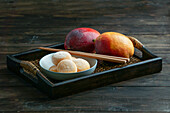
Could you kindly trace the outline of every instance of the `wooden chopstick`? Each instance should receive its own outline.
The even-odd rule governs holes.
[[[86,57],[93,58],[101,60],[103,60],[116,63],[125,63],[129,61],[131,59],[127,58],[114,56],[104,55],[99,54],[89,53],[77,51],[66,50],[60,49],[56,49],[44,47],[38,47],[38,49],[49,51],[57,52],[60,51],[64,51],[68,52],[73,55],[81,56]]]

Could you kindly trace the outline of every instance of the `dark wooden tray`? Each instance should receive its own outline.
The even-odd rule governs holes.
[[[69,80],[63,81],[58,81],[48,78],[42,74],[38,67],[31,62],[31,61],[35,61],[40,58],[47,54],[52,53],[50,52],[49,52],[37,49],[32,50],[15,54],[9,55],[7,55],[7,65],[8,69],[16,73],[18,76],[31,83],[40,90],[48,95],[49,97],[54,98],[58,98],[74,94],[80,92],[96,88],[115,83],[146,75],[159,72],[162,70],[162,60],[161,58],[156,56],[149,51],[137,40],[133,38],[131,39],[135,47],[135,52],[134,57],[140,59],[140,61],[136,63],[131,63],[127,65],[125,65],[121,67],[117,67],[113,69],[105,70],[107,71],[98,72],[85,76]],[[62,49],[64,48],[63,42],[62,44],[58,44],[47,47]]]

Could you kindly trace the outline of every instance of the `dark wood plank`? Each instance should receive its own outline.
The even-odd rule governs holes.
[[[136,0],[136,2],[128,1],[129,2],[112,1],[108,1],[103,4],[103,2],[94,1],[89,2],[83,1],[79,2],[75,1],[63,3],[51,2],[50,1],[43,3],[39,3],[38,7],[36,2],[32,1],[28,3],[22,2],[18,4],[18,2],[14,2],[5,6],[4,9],[6,11],[2,11],[2,16],[0,20],[3,22],[2,27],[6,27],[1,31],[1,35],[10,35],[14,34],[23,35],[26,33],[44,33],[49,32],[57,34],[65,33],[70,31],[70,28],[83,27],[87,27],[86,26],[98,29],[98,30],[103,32],[108,31],[115,31],[128,34],[128,33],[143,34],[168,34],[169,25],[168,12],[167,13],[168,8],[167,4],[169,3],[168,0],[163,1],[158,4],[154,1],[142,1]],[[157,24],[157,20],[158,21],[164,22],[160,24]],[[160,14],[161,15],[165,16],[160,18]],[[129,8],[127,4],[131,4]],[[50,5],[50,9],[46,5]],[[151,19],[148,23],[147,19]],[[90,7],[86,7],[87,4]],[[30,11],[34,9],[34,12]],[[52,8],[55,11],[51,11]],[[11,10],[14,10],[12,14]],[[62,10],[60,9],[62,5]],[[38,23],[41,22],[41,24]]]
[[[68,29],[68,25],[66,28],[56,28],[58,27],[52,28],[38,28],[40,29],[34,28],[35,29],[31,28],[27,28],[25,29],[19,28],[21,29],[13,28],[15,29],[9,28],[11,29],[7,28],[5,29],[7,30],[4,30],[0,31],[1,34],[4,35],[13,35],[11,34],[24,35],[26,33],[32,33],[29,35],[36,35],[38,33],[48,33],[48,31],[52,32],[57,35],[60,35],[64,33],[65,36],[69,31],[70,31],[75,28],[82,27],[87,27],[87,26],[91,28],[97,29],[101,32],[105,32],[110,31],[118,32],[126,34],[142,34],[140,35],[145,34],[169,34],[169,25],[160,26],[158,25],[159,26],[154,25],[148,26],[143,25],[139,26],[134,26],[136,25],[132,26],[133,25],[125,26],[102,26],[102,27],[95,25],[97,26],[92,26],[87,24],[87,25],[72,26]],[[69,30],[61,30],[63,29],[67,29]]]
[[[14,1],[11,3],[5,2],[5,4],[4,6],[2,2],[2,8],[7,9],[8,9],[9,10],[2,10],[1,13],[10,12],[13,8],[17,13],[17,15],[20,15],[25,13],[30,14],[35,14],[33,15],[40,14],[53,14],[57,13],[55,11],[58,11],[59,14],[57,15],[63,15],[74,16],[78,17],[82,15],[84,16],[86,15],[87,17],[92,15],[88,15],[85,13],[90,13],[91,10],[91,14],[99,15],[104,12],[105,13],[117,13],[124,12],[124,14],[130,13],[131,14],[129,11],[144,13],[145,13],[146,10],[148,13],[156,10],[156,8],[162,8],[166,9],[165,5],[168,5],[168,0],[160,1],[158,2],[161,4],[156,4],[158,3],[153,0],[151,1],[145,1],[135,0],[135,2],[133,1],[126,1],[126,2],[122,0],[118,1],[119,0],[113,1],[109,1],[105,2],[94,0],[92,0],[88,2],[84,0],[79,2],[75,0],[70,2],[65,2],[63,5],[63,2],[50,1],[48,0],[47,2],[31,1],[30,2],[20,1],[18,2]],[[34,12],[30,12],[30,10],[34,10],[32,9],[36,10]],[[47,5],[51,7],[46,7]],[[163,14],[166,12],[162,12]],[[55,10],[54,11],[50,11],[53,10]],[[79,13],[79,15],[76,14]],[[36,5],[39,4],[38,6]],[[7,8],[12,8],[10,9]],[[62,11],[61,9],[62,7]]]
[[[50,100],[44,96],[39,95],[41,94],[34,93],[34,90],[29,88],[17,88],[16,90],[13,88],[1,88],[1,89],[4,93],[3,95],[11,93],[11,95],[3,96],[7,98],[0,98],[1,102],[3,103],[0,107],[2,112],[3,111],[30,111],[28,110],[35,111],[68,111],[66,112],[72,111],[93,112],[97,111],[101,112],[126,111],[132,112],[133,111],[164,111],[168,111],[170,110],[169,105],[169,87],[103,87],[105,88],[101,88],[71,96],[64,98],[56,100]]]

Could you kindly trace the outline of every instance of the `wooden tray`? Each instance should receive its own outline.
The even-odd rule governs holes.
[[[49,52],[37,49],[10,55],[7,55],[7,65],[8,69],[16,73],[18,76],[31,83],[41,91],[47,94],[49,97],[54,98],[58,98],[70,95],[84,91],[104,86],[122,81],[128,80],[134,78],[150,74],[160,72],[162,69],[162,60],[161,58],[156,56],[146,49],[139,41],[132,37],[129,37],[132,41],[135,47],[135,53],[133,58],[138,59],[137,61],[132,59],[132,61],[127,64],[112,64],[114,65],[112,69],[106,70],[108,69],[101,70],[89,75],[69,80],[63,81],[58,81],[48,78],[42,74],[40,70],[39,71],[39,67],[36,63],[37,60],[41,58],[45,55],[50,53],[52,52]],[[47,47],[62,49],[64,48],[63,42],[62,44],[58,44]],[[106,63],[108,62],[103,62]]]

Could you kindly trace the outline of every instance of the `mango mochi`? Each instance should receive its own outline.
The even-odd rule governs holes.
[[[76,65],[77,67],[77,72],[84,71],[88,69],[90,69],[90,65],[89,64],[86,60],[79,58],[75,59],[73,59],[73,61]]]
[[[71,61],[72,57],[70,53],[63,51],[58,52],[54,53],[53,57],[52,55],[52,59],[53,65],[54,63],[57,67],[57,64],[61,61],[65,59],[70,59]]]
[[[77,72],[84,71],[88,69],[90,69],[90,64],[85,60],[81,58],[78,58],[72,57],[70,53],[64,51],[61,51],[59,52],[54,53],[53,57],[52,55],[52,61],[54,65],[49,68],[49,70],[55,72],[68,73],[72,73]]]
[[[71,60],[67,59],[60,61],[57,66],[57,68],[56,66],[57,72],[66,73],[72,73],[77,72],[77,68],[75,63]]]

